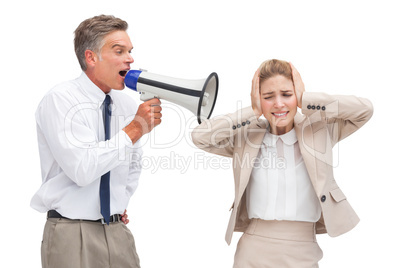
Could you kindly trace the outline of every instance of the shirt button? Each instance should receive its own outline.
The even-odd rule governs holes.
[[[325,202],[326,200],[326,196],[324,194],[321,198],[321,202]]]
[[[246,124],[250,124],[250,120],[249,122],[247,119]]]
[[[244,122],[242,122],[242,126],[245,126],[247,124]]]
[[[238,123],[237,128],[241,128],[241,125],[239,124]]]
[[[327,109],[326,108],[325,106],[321,106],[323,107],[321,108],[323,111]]]
[[[311,105],[309,105],[308,104],[307,109],[311,109]]]
[[[317,106],[313,105],[311,107],[314,111],[316,107]]]
[[[233,126],[232,129],[235,130],[236,128],[236,126]]]
[[[318,104],[316,108],[318,110],[320,110],[321,108]]]

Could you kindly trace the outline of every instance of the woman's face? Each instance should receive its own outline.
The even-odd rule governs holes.
[[[277,75],[264,81],[260,85],[261,107],[264,117],[269,121],[270,125],[271,133],[278,135],[286,133],[292,129],[294,120],[297,110],[297,99],[294,90],[293,82],[287,78],[281,75]]]

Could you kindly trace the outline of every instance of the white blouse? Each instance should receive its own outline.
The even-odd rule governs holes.
[[[247,203],[248,215],[250,219],[255,218],[266,220],[283,220],[296,221],[317,222],[321,214],[321,209],[318,198],[314,190],[307,171],[298,143],[295,131],[294,129],[283,135],[274,135],[267,131],[264,137],[263,143],[254,165],[250,180],[247,189]]]

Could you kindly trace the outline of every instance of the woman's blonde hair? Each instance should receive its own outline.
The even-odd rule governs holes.
[[[289,63],[283,60],[271,59],[272,60],[267,60],[263,62],[260,66],[260,72],[259,76],[260,80],[260,86],[263,81],[264,81],[268,79],[277,75],[281,75],[287,78],[293,82],[292,71],[291,67]]]

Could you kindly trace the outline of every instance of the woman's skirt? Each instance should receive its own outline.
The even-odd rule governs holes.
[[[239,241],[237,247],[234,260],[234,268],[312,268],[318,267],[318,261],[322,259],[323,254],[316,240],[315,223],[295,221],[267,221],[253,218],[248,228]]]

